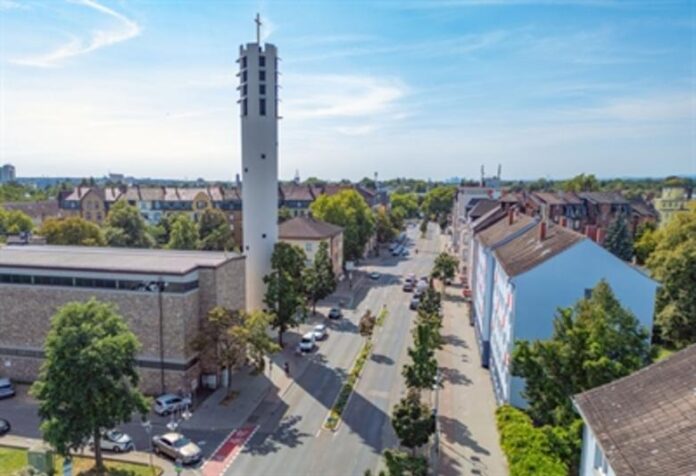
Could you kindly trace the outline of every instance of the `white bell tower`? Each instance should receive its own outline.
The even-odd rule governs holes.
[[[243,251],[246,257],[246,306],[249,311],[264,308],[263,300],[266,288],[262,278],[269,273],[271,257],[278,235],[278,90],[277,49],[271,44],[261,45],[260,38],[261,19],[257,13],[256,20],[256,42],[240,46],[238,63],[240,83],[238,88],[240,92],[241,138],[242,153]]]

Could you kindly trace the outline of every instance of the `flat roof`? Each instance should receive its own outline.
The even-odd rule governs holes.
[[[187,251],[152,249],[116,248],[106,247],[27,245],[29,246],[8,246],[0,247],[0,267],[89,271],[121,273],[172,274],[186,274],[198,268],[216,268],[229,261],[244,258],[240,253],[201,251]]]

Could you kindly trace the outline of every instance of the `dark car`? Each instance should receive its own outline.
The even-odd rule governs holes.
[[[411,310],[417,310],[420,304],[420,298],[418,297],[413,297],[410,302],[410,306],[409,306]]]
[[[402,290],[406,292],[412,292],[414,289],[413,285],[410,281],[406,281],[403,285]]]
[[[0,436],[7,434],[11,429],[11,424],[7,420],[0,418]]]
[[[342,316],[341,310],[338,308],[334,307],[329,310],[328,317],[331,319],[340,319]]]

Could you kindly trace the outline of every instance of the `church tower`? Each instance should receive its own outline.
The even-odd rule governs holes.
[[[278,238],[278,118],[278,63],[276,46],[269,44],[262,45],[260,39],[261,20],[258,14],[256,20],[257,37],[255,42],[240,46],[239,55],[239,77],[242,160],[243,252],[246,257],[246,306],[248,310],[261,309],[266,288],[262,278],[270,272],[270,262],[274,246]]]

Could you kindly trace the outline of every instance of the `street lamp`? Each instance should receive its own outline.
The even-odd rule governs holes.
[[[155,472],[153,463],[152,458],[153,449],[151,433],[152,433],[152,424],[147,418],[143,416],[141,423],[142,426],[145,430],[147,434],[150,448],[149,455],[149,464],[153,474],[153,476]]]

